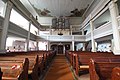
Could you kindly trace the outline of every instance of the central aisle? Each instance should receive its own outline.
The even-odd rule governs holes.
[[[50,67],[50,68],[47,73],[45,77],[45,80],[75,80],[72,73],[70,69],[70,66],[67,61],[65,57],[65,55],[56,55],[56,56]]]

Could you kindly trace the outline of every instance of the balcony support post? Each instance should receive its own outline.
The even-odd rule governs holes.
[[[6,42],[8,30],[9,25],[9,21],[11,12],[13,5],[9,0],[7,3],[6,11],[5,12],[5,16],[3,24],[3,28],[1,34],[0,48],[0,52],[3,53],[7,52],[6,51]]]
[[[26,51],[27,51],[31,50],[29,48],[30,36],[30,32],[32,21],[29,21],[29,28],[27,38],[26,43],[27,43],[26,47]],[[32,17],[32,15],[29,16]]]
[[[96,52],[96,49],[94,37],[94,31],[93,33],[94,27],[93,22],[94,21],[90,20],[90,24],[91,34],[91,38],[92,50],[90,51],[95,52]]]
[[[119,25],[117,18],[118,14],[117,11],[118,13],[116,5],[114,1],[111,1],[108,6],[109,6],[110,13],[111,17],[112,24],[113,36],[114,43],[113,50],[114,54],[117,54],[115,55],[119,54],[120,56],[120,33],[118,29]]]

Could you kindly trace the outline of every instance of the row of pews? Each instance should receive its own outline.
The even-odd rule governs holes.
[[[55,52],[51,51],[30,51],[28,52],[11,52],[4,54],[0,54],[0,80],[28,80],[28,78],[31,78],[33,80],[39,80],[39,76],[41,76],[50,64],[50,63],[55,55]]]
[[[115,55],[111,52],[112,53],[108,52],[96,52],[80,51],[68,51],[67,53],[66,51],[66,56],[71,64],[73,69],[75,70],[76,75],[80,75],[78,74],[85,71],[88,71],[90,74],[90,80],[120,80],[120,57],[119,55]]]

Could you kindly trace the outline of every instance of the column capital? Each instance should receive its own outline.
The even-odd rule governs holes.
[[[30,24],[33,22],[30,20],[29,23]]]
[[[116,2],[112,1],[108,4],[110,10],[111,9],[114,7],[115,7],[115,3]]]
[[[7,3],[7,5],[12,6],[13,6],[13,3],[12,2],[8,0]]]
[[[89,16],[91,22],[92,21],[93,22],[91,13]]]
[[[31,14],[28,16],[30,17],[30,21],[32,21],[32,19],[33,15]]]

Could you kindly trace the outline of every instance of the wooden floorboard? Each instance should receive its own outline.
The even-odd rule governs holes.
[[[44,79],[45,80],[75,80],[75,79],[72,72],[71,73],[69,62],[68,64],[66,57],[65,59],[65,55],[57,55],[51,65]]]

